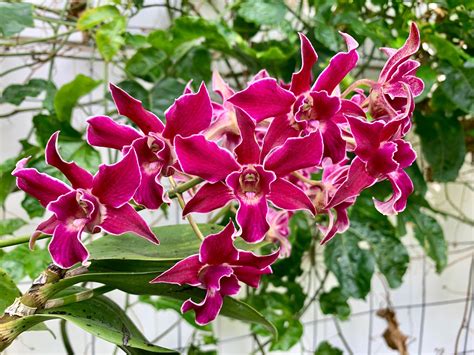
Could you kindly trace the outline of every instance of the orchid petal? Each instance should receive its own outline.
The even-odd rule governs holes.
[[[56,200],[58,197],[71,191],[70,187],[59,180],[39,172],[33,168],[25,168],[28,158],[24,158],[19,161],[11,174],[17,178],[16,181],[18,188],[24,191],[28,194],[37,199],[43,207],[47,206],[49,202]]]
[[[397,150],[394,155],[394,160],[400,165],[400,169],[404,169],[412,165],[415,160],[417,156],[416,153],[412,147],[411,143],[400,139],[393,142],[397,145]]]
[[[323,156],[331,158],[332,162],[336,164],[342,161],[346,158],[346,142],[342,137],[342,133],[338,125],[331,121],[323,121],[320,125],[320,129],[322,136],[323,142],[324,152]]]
[[[212,107],[210,97],[205,85],[202,83],[197,93],[186,94],[177,99],[170,108],[169,107],[165,113],[166,119],[166,125],[162,135],[172,142],[174,137],[178,135],[186,137],[199,133],[209,127],[212,117]]]
[[[243,111],[237,108],[236,115],[241,137],[241,140],[239,144],[234,150],[236,154],[238,162],[241,164],[259,164],[260,148],[256,139],[255,133],[256,123]]]
[[[252,287],[257,288],[259,287],[260,280],[262,275],[271,273],[271,268],[259,269],[255,267],[251,266],[236,266],[238,267],[233,267],[234,273],[238,280]]]
[[[109,87],[116,106],[119,113],[120,114],[129,118],[133,122],[146,134],[153,132],[161,133],[164,129],[164,125],[156,115],[145,109],[140,101],[131,96],[123,90],[111,83],[110,83]]]
[[[326,208],[332,208],[349,199],[358,196],[362,191],[364,189],[373,185],[377,180],[376,178],[368,174],[365,168],[365,164],[360,158],[356,157],[352,162],[347,174],[347,178],[339,187],[336,192],[327,205]]]
[[[136,139],[142,136],[140,133],[130,126],[120,124],[116,122],[109,117],[105,116],[96,116],[87,120],[88,125],[87,130],[87,142],[91,145],[101,147],[105,147],[120,150],[125,146],[130,145]]]
[[[240,167],[230,152],[218,146],[215,142],[211,142],[201,135],[195,135],[185,138],[178,136],[175,139],[175,148],[179,163],[183,171],[192,175],[198,176],[210,182],[217,182],[222,180],[233,171],[238,170]]]
[[[383,202],[374,199],[374,203],[377,210],[381,213],[385,215],[393,215],[403,211],[406,207],[408,196],[414,191],[414,187],[412,182],[410,178],[406,172],[400,169],[387,175],[387,177],[391,184],[393,189],[393,194],[387,201]]]
[[[212,90],[221,96],[222,100],[225,101],[234,94],[234,90],[230,88],[230,87],[223,79],[218,71],[214,70],[212,74]]]
[[[310,211],[313,215],[316,213],[315,209],[311,201],[302,190],[290,182],[281,178],[277,178],[271,185],[271,191],[267,198],[276,206],[283,209],[292,211],[297,210],[306,210]]]
[[[228,99],[229,102],[245,111],[254,119],[258,122],[268,118],[289,113],[296,97],[291,92],[284,89],[279,86],[275,79],[271,78],[265,78],[252,82],[245,90],[238,92]]]
[[[197,286],[201,284],[201,282],[199,279],[199,273],[200,269],[204,266],[199,260],[199,255],[192,255],[175,264],[174,266],[167,270],[151,281],[151,283],[165,283],[181,285],[181,286],[187,284],[193,286]]]
[[[267,255],[257,255],[249,251],[239,250],[238,262],[233,263],[233,265],[242,266],[250,266],[254,267],[258,269],[264,269],[268,267],[274,263],[278,258],[279,254],[279,250]]]
[[[238,258],[238,252],[233,243],[235,230],[232,220],[227,225],[221,232],[207,236],[202,243],[200,249],[200,262],[204,264],[214,265],[227,263],[230,264]]]
[[[216,265],[206,265],[200,272],[199,277],[202,283],[208,290],[212,290],[219,291],[220,289],[220,282],[222,278],[231,276],[233,273],[233,269],[228,265],[218,264]]]
[[[203,301],[199,303],[196,303],[190,299],[186,300],[183,304],[181,308],[181,312],[184,313],[190,310],[194,310],[196,314],[196,323],[200,325],[205,325],[212,321],[216,318],[220,311],[222,307],[223,302],[223,298],[220,292],[214,292],[208,291]]]
[[[142,237],[155,244],[159,244],[159,240],[144,220],[132,206],[128,204],[122,206],[117,208],[107,206],[105,212],[105,216],[102,216],[103,220],[98,226],[108,233],[115,235],[119,235],[130,232]]]
[[[47,209],[55,214],[58,220],[64,223],[68,223],[70,221],[71,224],[81,223],[86,224],[90,221],[93,214],[98,212],[94,204],[91,200],[84,198],[84,192],[73,190],[61,196],[56,200],[49,203]]]
[[[392,54],[385,64],[380,74],[379,78],[379,82],[391,77],[391,74],[393,74],[401,63],[405,61],[412,55],[418,51],[420,44],[420,35],[419,31],[415,22],[412,22],[409,35],[406,41],[402,47]]]
[[[332,94],[334,90],[344,78],[357,64],[359,57],[356,48],[358,47],[358,43],[353,38],[347,34],[340,32],[340,33],[344,38],[348,47],[348,52],[341,52],[337,54],[331,59],[329,64],[318,77],[311,91],[320,91],[324,90],[331,94]]]
[[[309,90],[311,86],[312,78],[312,68],[318,59],[317,54],[308,38],[304,34],[300,33],[299,34],[301,45],[301,56],[302,60],[301,69],[296,73],[292,75],[290,90],[292,92],[297,96],[298,95]]]
[[[84,225],[72,227],[72,225],[58,224],[54,231],[53,237],[48,247],[50,253],[54,263],[63,269],[67,269],[79,262],[83,263],[88,260],[89,254],[81,240],[81,236]]]
[[[50,165],[55,167],[62,172],[67,179],[71,182],[73,188],[82,188],[87,189],[92,187],[93,175],[86,170],[77,165],[75,162],[67,162],[63,160],[58,151],[58,142],[59,130],[50,137],[45,149],[45,153],[46,163]]]
[[[128,153],[124,155],[122,159],[116,163],[111,165],[103,164],[99,166],[99,170],[94,177],[92,192],[94,195],[98,197],[101,203],[115,207],[120,207],[127,203],[132,198],[141,182],[141,177],[136,153],[134,149],[130,149]]]
[[[264,168],[268,170],[274,171],[277,176],[284,176],[298,170],[317,166],[321,163],[323,151],[323,146],[321,134],[319,131],[315,131],[304,137],[288,138],[283,145],[273,150],[265,159],[264,164]]]
[[[230,201],[234,198],[231,190],[222,182],[215,183],[205,183],[197,192],[187,203],[183,211],[183,216],[195,212],[203,213],[207,213],[224,206]]]
[[[240,204],[236,215],[236,219],[241,229],[239,233],[244,240],[249,243],[256,243],[262,240],[269,229],[269,225],[266,219],[268,208],[266,198],[262,197],[257,200],[250,203],[242,199],[239,199]]]
[[[288,138],[295,137],[299,136],[299,130],[295,129],[286,115],[282,115],[274,118],[271,123],[264,137],[260,160],[263,160],[269,153],[272,149],[277,147],[283,145]]]
[[[30,238],[29,243],[29,247],[32,251],[34,247],[37,239],[43,234],[52,235],[59,222],[58,223],[57,217],[53,214],[52,216],[47,219],[47,220],[42,222],[39,224]]]
[[[322,232],[324,236],[322,240],[321,239],[321,244],[324,244],[331,240],[337,233],[343,233],[350,227],[350,223],[347,210],[353,203],[352,201],[342,203],[334,207],[335,212],[336,211],[337,216],[335,219],[333,212],[330,210],[328,211],[330,222],[328,227],[319,226],[319,228]]]

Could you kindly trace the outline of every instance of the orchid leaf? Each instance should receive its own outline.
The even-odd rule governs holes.
[[[10,332],[16,337],[23,332],[40,323],[54,319],[63,319],[72,323],[95,336],[117,345],[127,353],[135,354],[152,353],[178,353],[175,351],[160,347],[149,343],[121,308],[112,301],[104,296],[96,296],[92,298],[84,301],[73,303],[60,307],[42,310],[31,316],[27,316],[1,325],[0,331],[10,328]],[[86,290],[80,287],[72,287],[58,294],[58,296],[64,296]],[[4,345],[9,345],[6,341],[0,343],[0,350],[2,350]]]
[[[149,282],[161,272],[165,271],[168,267],[161,267],[155,271],[143,272],[91,272],[76,276],[64,279],[52,285],[51,288],[58,291],[82,282],[95,282],[104,284],[131,294],[144,295],[151,295],[162,296],[177,300],[184,301],[190,298],[199,301],[203,299],[205,295],[204,291],[195,287],[185,286],[180,286],[172,284],[152,284]],[[266,328],[275,338],[279,337],[277,331],[273,324],[264,318],[260,313],[250,306],[243,302],[230,297],[225,297],[223,305],[220,314],[224,316],[246,322],[259,324]]]

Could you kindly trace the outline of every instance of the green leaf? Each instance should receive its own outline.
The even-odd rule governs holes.
[[[91,334],[95,336],[117,345],[127,353],[132,354],[157,353],[176,353],[178,352],[150,344],[121,308],[112,301],[104,296],[97,296],[90,299],[79,302],[73,303],[60,307],[42,310],[31,316],[27,316],[2,325],[4,329],[11,324],[10,328],[12,333],[17,336],[24,331],[39,323],[54,319],[63,319],[70,322]],[[79,287],[73,287],[59,294],[60,297],[78,293],[87,289]]]
[[[99,261],[117,259],[129,261],[166,261],[175,262],[187,257],[198,252],[201,242],[195,235],[190,225],[186,224],[157,227],[152,229],[160,240],[160,245],[155,245],[144,239],[132,234],[126,234],[119,236],[108,235],[101,238],[97,239],[88,245],[88,249],[90,253],[90,259],[94,264],[94,261]],[[199,227],[204,235],[214,234],[220,231],[222,227],[216,225],[200,224]]]
[[[10,277],[4,270],[0,269],[0,314],[3,314],[6,308],[14,302],[15,298],[21,296],[21,292],[17,287],[15,283]]]
[[[152,88],[150,92],[151,102],[151,110],[159,116],[159,117],[164,118],[164,113],[167,108],[173,104],[175,98],[181,95],[185,86],[185,84],[174,78],[166,78],[161,80]]]
[[[82,134],[74,129],[68,121],[60,121],[55,115],[50,115],[38,114],[33,117],[33,124],[35,128],[35,134],[39,145],[44,146],[46,145],[49,139],[54,132],[60,131],[60,141],[82,141]]]
[[[76,142],[64,142],[60,143],[61,152],[65,160],[70,161],[74,161],[80,166],[93,173],[97,171],[98,167],[102,161],[100,153],[86,142],[82,141]]]
[[[408,268],[409,258],[408,252],[405,247],[397,237],[395,228],[391,224],[386,217],[382,217],[387,222],[382,225],[371,226],[369,221],[359,220],[361,221],[351,221],[351,226],[347,233],[353,234],[361,240],[368,242],[370,249],[374,255],[377,266],[380,271],[385,277],[390,287],[395,288],[400,286],[407,269]]]
[[[196,328],[208,332],[212,331],[212,325],[210,324],[203,326],[198,325],[195,321],[195,312],[187,312],[181,315],[181,308],[182,302],[178,300],[170,298],[162,297],[152,297],[147,295],[143,295],[139,297],[140,302],[148,304],[152,306],[158,310],[173,310],[177,312],[187,323]]]
[[[96,81],[80,73],[74,80],[62,86],[57,92],[54,99],[54,105],[58,119],[62,121],[70,121],[73,109],[81,97],[89,93],[100,84],[100,80]]]
[[[407,220],[413,223],[415,237],[427,254],[435,263],[437,273],[441,273],[447,264],[447,246],[442,228],[434,218],[425,214],[418,209],[412,206],[408,206],[404,215]]]
[[[80,17],[77,23],[78,29],[82,31],[90,29],[104,22],[109,22],[114,20],[118,17],[120,17],[120,12],[115,6],[111,5],[107,5],[98,7],[95,8],[91,8],[85,11]]]
[[[9,86],[3,91],[2,96],[0,102],[4,102],[13,104],[18,106],[24,101],[26,97],[36,97],[40,95],[43,91],[51,90],[55,90],[55,86],[52,82],[42,79],[30,79],[26,84],[22,85],[18,84],[14,84]]]
[[[21,203],[22,207],[27,213],[30,218],[41,217],[43,216],[45,212],[45,208],[40,204],[38,200],[33,197],[29,195],[25,194],[25,196]]]
[[[335,275],[344,294],[355,298],[364,299],[370,290],[370,284],[372,276],[374,272],[374,259],[370,250],[362,249],[359,245],[359,238],[353,234],[347,232],[342,235],[337,236],[330,241],[326,246],[324,250],[324,258],[327,268]]]
[[[95,38],[99,52],[106,61],[111,61],[117,54],[121,48],[125,44],[125,40],[122,35],[126,28],[126,21],[124,17],[116,17],[113,22],[103,25],[97,32]]]
[[[469,114],[474,114],[474,89],[473,85],[474,79],[474,68],[466,68],[446,66],[442,66],[441,70],[446,76],[445,81],[441,83],[440,88],[448,98],[462,110]]]
[[[11,174],[14,169],[15,169],[16,159],[9,159],[0,164],[0,206],[3,206],[7,197],[13,190],[15,186],[15,178]]]
[[[325,341],[324,341],[319,344],[319,345],[315,352],[315,355],[343,355],[343,351],[336,347],[332,346],[329,342]]]
[[[163,71],[161,63],[165,60],[166,56],[163,51],[155,48],[141,48],[127,61],[125,70],[130,74],[136,77],[142,78],[145,80],[153,82],[159,79],[162,75]]]
[[[212,60],[210,52],[203,46],[193,48],[187,52],[179,62],[175,65],[174,69],[179,77],[184,79],[186,82],[192,79],[198,83],[203,81],[205,82],[210,80],[211,74],[211,62]]]
[[[51,261],[48,250],[36,247],[35,250],[30,250],[28,245],[21,245],[16,247],[12,250],[0,256],[0,268],[4,269],[17,283],[22,280],[27,276],[31,279],[35,279],[47,266]]]
[[[456,117],[448,117],[440,112],[434,112],[431,114],[423,116],[419,114],[415,114],[416,127],[415,131],[420,137],[423,154],[431,168],[433,180],[443,182],[454,181],[457,177],[460,169],[464,162],[465,154],[465,147],[463,130],[459,122]]]
[[[244,19],[249,22],[255,23],[259,25],[276,25],[282,22],[285,18],[287,11],[286,7],[283,1],[275,0],[244,0],[240,5],[238,10],[238,14]]]
[[[9,219],[4,219],[0,221],[0,236],[9,235],[13,234],[13,232],[14,232],[26,224],[26,222],[20,218],[11,218]]]
[[[20,32],[27,27],[34,27],[33,16],[33,5],[29,3],[12,3],[0,2],[0,32],[3,36],[8,37]]]
[[[321,294],[319,300],[320,307],[323,314],[330,315],[334,315],[341,320],[347,320],[351,313],[351,309],[347,301],[348,300],[347,296],[342,293],[341,288],[335,287],[328,292],[326,292]]]
[[[340,39],[336,29],[332,26],[320,21],[319,20],[316,26],[315,25],[314,35],[317,41],[321,43],[331,51],[333,52],[337,52],[339,48],[339,43]]]
[[[155,271],[141,272],[92,272],[64,279],[52,285],[54,289],[61,290],[76,284],[84,282],[98,282],[118,289],[128,293],[140,295],[152,295],[163,296],[177,300],[184,301],[191,298],[197,302],[203,301],[206,292],[198,288],[187,286],[179,286],[171,284],[152,284],[149,282],[160,273],[170,268],[162,264],[161,268],[155,265]],[[220,314],[224,316],[246,322],[260,324],[270,331],[275,338],[279,337],[277,331],[273,324],[267,320],[257,311],[246,303],[237,300],[226,296]],[[91,266],[90,270],[93,271],[94,261]],[[135,261],[133,265],[138,264]]]
[[[463,62],[463,58],[467,58],[468,56],[463,50],[455,45],[450,41],[446,39],[435,33],[435,34],[428,36],[427,41],[432,45],[433,45],[436,50],[436,54],[439,59],[443,59],[448,61],[451,65],[456,66],[462,66]]]

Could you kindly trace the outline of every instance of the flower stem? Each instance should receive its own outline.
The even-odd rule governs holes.
[[[178,187],[173,177],[169,175],[169,180],[172,187],[175,192],[175,194],[182,209],[184,209],[185,205],[185,202],[179,191],[178,193]],[[193,230],[196,235],[201,241],[204,240],[204,237],[193,217],[191,215],[187,215],[186,217]]]
[[[194,178],[184,183],[177,185],[173,178],[174,186],[172,182],[172,189],[168,192],[168,196],[169,198],[173,198],[177,197],[177,195],[182,193],[197,185],[203,181],[201,178]]]
[[[28,243],[31,237],[29,236],[18,236],[20,237],[15,237],[6,239],[4,240],[0,240],[0,248],[2,248],[16,245],[21,244]],[[46,239],[44,238],[50,237],[50,235],[42,234],[36,240]]]
[[[355,81],[351,84],[349,86],[342,94],[341,97],[344,98],[351,92],[356,88],[360,86],[367,86],[371,87],[375,84],[377,83],[372,80],[368,79],[361,79]]]

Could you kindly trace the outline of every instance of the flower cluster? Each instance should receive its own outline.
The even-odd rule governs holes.
[[[414,186],[404,169],[414,162],[416,155],[410,144],[404,138],[410,129],[415,97],[423,92],[423,82],[415,76],[419,63],[409,58],[419,49],[420,41],[417,26],[413,23],[406,43],[399,49],[382,49],[388,58],[377,81],[362,79],[351,84],[344,92],[339,91],[341,82],[358,63],[357,43],[349,34],[341,33],[347,45],[347,51],[336,54],[317,78],[313,80],[313,67],[319,58],[309,40],[301,33],[301,67],[287,84],[272,78],[264,69],[254,77],[243,91],[235,92],[216,71],[213,75],[212,89],[219,102],[214,101],[203,83],[195,93],[188,84],[183,94],[167,110],[163,121],[142,106],[140,102],[112,84],[110,90],[119,113],[132,121],[137,128],[117,122],[110,117],[98,116],[88,119],[87,140],[90,145],[120,150],[122,159],[114,165],[101,165],[95,177],[74,163],[62,161],[57,149],[57,132],[52,136],[46,148],[46,162],[60,170],[71,183],[72,187],[26,166],[27,159],[20,161],[14,172],[19,188],[37,198],[54,215],[39,225],[32,242],[39,233],[53,234],[49,248],[55,263],[65,268],[87,260],[88,253],[81,241],[82,231],[93,233],[103,230],[114,235],[130,231],[157,244],[157,238],[131,205],[131,201],[147,209],[155,209],[170,201],[162,178],[173,176],[180,182],[200,178],[202,182],[197,191],[189,190],[183,216],[193,213],[207,213],[229,206],[235,213],[236,226],[231,222],[218,234],[207,236],[202,243],[199,253],[184,259],[151,282],[196,286],[206,290],[206,297],[199,303],[189,300],[183,304],[182,311],[195,310],[197,323],[204,324],[217,317],[225,296],[237,294],[240,281],[257,288],[261,275],[271,272],[270,266],[278,256],[290,254],[288,222],[294,210],[304,210],[313,215],[327,214],[329,223],[320,226],[323,244],[349,227],[348,209],[363,190],[383,180],[389,180],[394,191],[386,201],[374,200],[375,207],[383,214],[396,214],[404,209]],[[280,244],[280,249],[271,255],[261,256],[234,248],[233,241],[238,236],[250,244],[266,239]],[[367,93],[360,86],[370,86]]]

